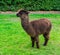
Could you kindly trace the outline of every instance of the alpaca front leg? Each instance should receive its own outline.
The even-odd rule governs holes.
[[[37,36],[35,39],[36,43],[36,47],[39,48],[39,38]]]
[[[34,43],[35,41],[33,37],[31,37],[32,45],[32,47],[34,47]]]
[[[32,47],[34,47],[34,40],[32,40]]]

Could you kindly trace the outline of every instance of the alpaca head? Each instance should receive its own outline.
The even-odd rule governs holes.
[[[17,16],[21,18],[21,19],[25,19],[29,17],[28,16],[29,12],[24,10],[20,10],[17,14]]]

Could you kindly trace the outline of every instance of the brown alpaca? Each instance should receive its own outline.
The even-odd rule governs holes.
[[[49,39],[49,36],[51,28],[51,22],[47,19],[41,19],[29,22],[29,18],[28,13],[30,12],[23,10],[22,10],[18,12],[17,15],[17,16],[21,18],[21,24],[24,30],[31,36],[32,46],[33,48],[34,46],[35,41],[36,43],[36,47],[39,48],[39,40],[38,36],[42,34],[43,34],[43,35],[45,39],[44,46],[46,46]]]

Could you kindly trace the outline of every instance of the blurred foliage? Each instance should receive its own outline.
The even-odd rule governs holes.
[[[0,11],[16,11],[20,9],[31,10],[31,11],[42,10],[60,10],[60,0],[0,0]]]

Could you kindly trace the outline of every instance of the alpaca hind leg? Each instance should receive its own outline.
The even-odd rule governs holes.
[[[44,46],[46,46],[48,42],[49,38],[49,34],[43,34],[43,35],[45,39]]]

